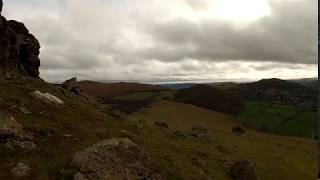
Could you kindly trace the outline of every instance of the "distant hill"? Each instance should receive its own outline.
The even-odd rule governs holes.
[[[220,89],[224,90],[231,89],[235,89],[239,87],[239,84],[238,83],[230,82],[218,82],[216,83],[210,83],[206,84],[206,85],[214,87]]]
[[[314,89],[317,89],[319,85],[318,78],[303,78],[305,79],[301,79],[289,80],[289,82],[297,83],[303,86]]]
[[[159,84],[160,86],[171,89],[180,89],[189,88],[193,86],[194,85],[196,84],[193,83],[175,83],[171,84]]]
[[[229,114],[237,114],[243,111],[245,107],[242,99],[236,91],[224,90],[220,90],[220,89],[201,84],[202,85],[196,85],[190,88],[178,90],[176,94],[175,95],[175,99],[176,101],[194,105],[200,107],[208,109]]]
[[[279,79],[264,79],[259,81],[251,83],[240,84],[239,89],[244,98],[248,100],[256,101],[274,104],[280,104],[297,106],[308,107],[314,107],[317,103],[317,91],[313,89],[308,88],[297,83],[292,82]]]
[[[132,92],[153,91],[162,91],[167,90],[167,88],[156,85],[147,84],[131,83],[119,82],[121,83],[103,83],[91,81],[80,81],[79,84],[83,94],[85,94],[98,98],[106,98],[123,95]]]

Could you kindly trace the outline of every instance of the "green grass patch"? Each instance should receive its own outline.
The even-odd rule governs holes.
[[[297,137],[314,138],[315,130],[317,126],[317,113],[312,111],[305,110],[300,108],[290,106],[269,104],[260,103],[248,101],[246,104],[246,110],[236,117],[245,125],[249,127],[258,129],[264,132],[273,133],[281,135],[295,136]]]

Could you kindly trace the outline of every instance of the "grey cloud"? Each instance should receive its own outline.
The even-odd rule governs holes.
[[[144,53],[146,57],[159,59],[165,61],[175,61],[183,59],[186,57],[196,59],[218,61],[235,60],[284,62],[307,64],[317,64],[316,56],[317,52],[316,45],[316,39],[317,33],[316,28],[317,24],[316,7],[316,2],[294,1],[270,1],[272,14],[259,20],[252,24],[243,28],[235,29],[229,22],[213,20],[198,22],[180,18],[165,22],[149,24],[149,31],[155,39],[158,44]],[[182,46],[188,44],[192,46]]]
[[[241,28],[236,28],[229,22],[212,18],[201,19],[197,21],[181,16],[172,19],[170,15],[180,8],[188,7],[195,11],[201,11],[207,8],[209,0],[174,0],[170,1],[128,0],[94,0],[89,3],[85,0],[32,0],[28,1],[14,0],[5,0],[8,7],[5,13],[8,17],[24,21],[30,30],[41,42],[41,76],[50,81],[61,81],[72,76],[76,76],[80,79],[107,80],[150,81],[205,81],[221,79],[243,79],[262,72],[261,76],[271,76],[275,75],[273,71],[276,67],[289,76],[293,76],[293,69],[301,72],[312,71],[316,69],[316,35],[317,10],[315,1],[301,0],[270,0],[271,14]],[[245,74],[250,71],[250,75]]]

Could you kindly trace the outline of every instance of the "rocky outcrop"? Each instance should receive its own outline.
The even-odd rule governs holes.
[[[63,82],[62,87],[63,88],[77,95],[80,95],[81,91],[79,84],[76,78],[74,78],[76,77],[72,78]]]
[[[28,134],[24,131],[22,126],[15,118],[0,114],[0,151],[1,153],[14,152],[19,149],[20,149],[27,151],[35,150],[36,146],[33,142],[33,138],[32,135]]]
[[[1,44],[0,53],[0,78],[12,78],[16,76],[25,76],[29,77],[38,78],[39,76],[39,69],[40,65],[39,54],[40,45],[37,39],[33,35],[29,33],[28,29],[25,27],[23,23],[12,20],[8,21],[2,16],[0,10],[0,46]],[[2,11],[2,0],[1,0],[0,8]]]
[[[163,179],[160,174],[154,172],[151,167],[148,156],[140,149],[138,145],[126,138],[115,138],[103,141],[102,141],[92,146],[87,149],[75,153],[72,160],[71,165],[77,170],[73,176],[75,180],[93,180],[100,179],[98,180],[121,179],[143,179],[158,180]]]

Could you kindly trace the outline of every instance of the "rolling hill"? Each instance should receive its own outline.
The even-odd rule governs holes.
[[[86,94],[94,97],[101,98],[109,98],[111,97],[123,95],[131,92],[146,91],[160,91],[167,90],[167,88],[156,85],[147,84],[131,83],[120,82],[118,83],[103,83],[91,81],[80,81],[79,84],[83,94]]]
[[[181,179],[178,177],[183,177],[187,179],[200,179],[196,174],[201,171],[198,166],[188,166],[186,162],[189,162],[189,156],[195,159],[195,163],[202,166],[212,179],[230,179],[224,175],[228,172],[222,167],[226,166],[231,159],[247,159],[253,162],[259,173],[259,179],[263,180],[284,179],[311,179],[316,178],[316,161],[314,152],[316,152],[316,142],[312,140],[267,134],[260,133],[250,129],[245,129],[246,133],[242,135],[232,134],[232,127],[240,125],[234,116],[229,115],[209,110],[186,104],[161,100],[154,102],[150,108],[135,113],[127,117],[129,123],[134,124],[139,124],[137,128],[140,133],[145,135],[145,139],[152,137],[157,139],[158,149],[153,152],[156,154],[164,154],[164,158],[157,159],[162,166],[164,172],[174,175],[174,179]],[[154,122],[160,122],[158,121],[167,123],[168,128],[160,128],[151,134],[146,133],[148,127],[155,127]],[[206,127],[208,132],[205,136],[193,137],[193,127]],[[172,165],[179,165],[178,171],[172,169]],[[308,172],[308,165],[314,170]],[[162,133],[161,139],[158,135]],[[205,175],[204,180],[209,176]]]
[[[247,100],[260,102],[274,104],[288,105],[315,109],[317,106],[317,91],[313,89],[308,88],[299,84],[279,79],[264,79],[256,82],[240,84],[239,88],[242,96]]]
[[[183,89],[177,91],[174,98],[176,101],[195,105],[200,107],[209,109],[229,114],[237,114],[243,111],[245,107],[244,104],[243,100],[237,91],[225,90],[223,90],[209,86],[200,84],[198,85],[192,86],[191,88]]]

